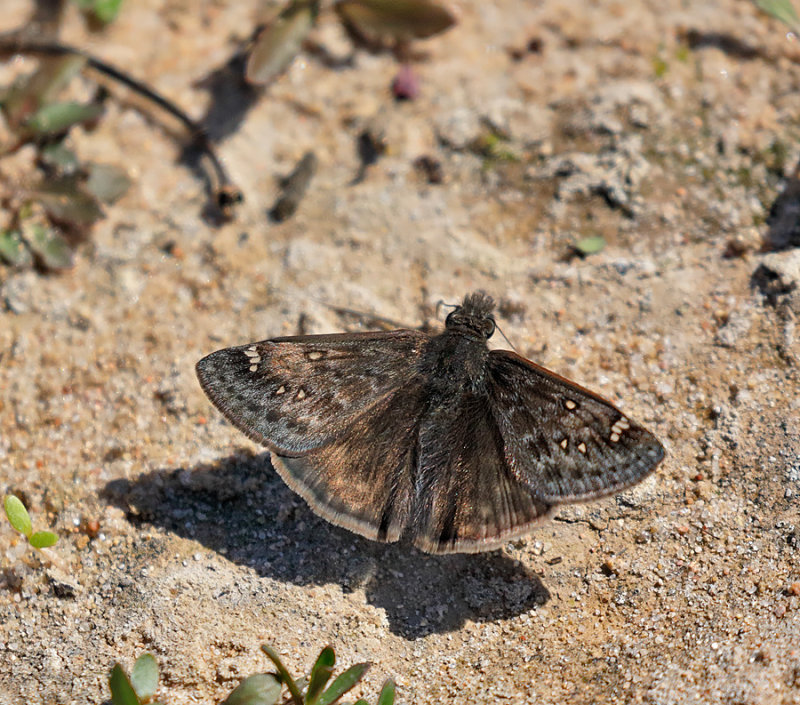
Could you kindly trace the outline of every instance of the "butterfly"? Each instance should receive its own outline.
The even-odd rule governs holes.
[[[200,384],[211,401],[234,426],[270,450],[272,463],[285,482],[325,520],[373,540],[393,542],[403,537],[429,553],[472,552],[497,549],[510,539],[526,534],[558,504],[587,500],[619,492],[648,476],[665,456],[663,445],[649,432],[602,397],[510,351],[489,349],[487,342],[495,331],[494,300],[482,291],[467,295],[447,316],[444,331],[434,337],[416,330],[406,330],[283,337],[220,350],[198,361],[196,369]]]

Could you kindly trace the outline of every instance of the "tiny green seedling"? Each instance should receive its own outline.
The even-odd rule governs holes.
[[[153,700],[158,684],[158,667],[155,659],[150,653],[144,653],[135,661],[130,678],[119,663],[114,665],[109,678],[109,685],[111,692],[111,700],[114,705],[162,705],[158,702]]]
[[[603,250],[606,244],[605,240],[603,236],[596,235],[583,238],[574,243],[572,247],[580,256],[584,257],[598,253]]]
[[[791,1],[789,0],[754,0],[757,7],[764,12],[788,26],[792,31],[797,32],[800,28],[800,19]]]
[[[113,21],[117,16],[119,12],[122,0],[75,0],[75,4],[86,14],[98,22],[104,25]]]
[[[33,532],[31,519],[29,514],[21,500],[13,495],[7,495],[4,501],[5,512],[9,522],[13,528],[23,534],[27,538],[28,542],[33,548],[40,549],[45,549],[54,545],[58,540],[58,536],[53,532],[46,530]]]
[[[362,663],[354,665],[335,678],[330,685],[326,688],[332,676],[335,663],[335,654],[333,648],[329,646],[323,648],[316,660],[308,678],[295,679],[291,676],[275,650],[265,644],[261,648],[277,668],[276,674],[268,673],[258,674],[248,677],[229,695],[222,705],[276,705],[280,700],[284,685],[288,691],[288,700],[284,701],[292,705],[332,705],[336,703],[360,681],[370,664]],[[390,678],[384,684],[378,698],[377,705],[393,705],[395,694],[395,684]],[[360,699],[353,705],[369,705],[366,700]]]

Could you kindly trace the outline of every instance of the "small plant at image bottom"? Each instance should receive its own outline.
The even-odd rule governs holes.
[[[144,653],[135,662],[129,678],[119,663],[115,664],[109,678],[109,685],[111,692],[111,702],[115,705],[162,705],[158,702],[153,700],[158,684],[158,667],[155,659],[150,653]]]
[[[758,8],[772,17],[782,22],[794,32],[800,31],[800,19],[791,1],[789,0],[754,0]]]
[[[370,664],[362,663],[354,665],[335,678],[326,689],[332,676],[335,663],[335,654],[332,647],[326,646],[319,654],[308,678],[295,679],[291,676],[278,655],[270,646],[262,645],[261,649],[272,660],[278,672],[258,674],[246,678],[228,697],[222,705],[275,705],[280,702],[290,705],[331,705],[336,703],[360,681]],[[384,684],[377,700],[377,705],[393,705],[395,694],[395,683],[388,679]],[[353,705],[370,705],[365,699],[360,699]],[[288,691],[288,695],[281,700],[284,685]]]
[[[4,506],[6,515],[9,522],[13,528],[23,534],[27,539],[30,546],[37,549],[46,549],[54,545],[58,540],[57,534],[47,530],[33,532],[31,519],[29,514],[21,500],[17,497],[13,495],[7,495],[4,501]]]

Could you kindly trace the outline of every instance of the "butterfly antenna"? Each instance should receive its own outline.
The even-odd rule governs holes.
[[[497,324],[495,324],[496,329],[502,337],[510,347],[513,352],[518,352],[512,342],[508,338],[505,334],[501,327]]]
[[[450,304],[445,302],[445,301],[441,299],[436,303],[435,315],[438,319],[441,307],[447,307],[453,309],[459,306],[456,304]]]
[[[307,297],[314,301],[339,314],[355,316],[366,321],[373,321],[377,323],[382,323],[392,328],[399,329],[408,329],[413,327],[398,321],[372,313],[335,305],[314,297]]]

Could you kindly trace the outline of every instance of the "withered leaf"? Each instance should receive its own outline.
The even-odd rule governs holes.
[[[103,212],[97,200],[83,189],[75,178],[63,178],[44,181],[29,192],[30,197],[39,203],[53,220],[75,227],[87,227],[103,217]]]
[[[261,85],[267,84],[286,70],[302,47],[303,42],[314,25],[319,9],[319,0],[292,0],[277,17],[257,37],[249,55],[245,72],[246,79],[251,83]]]
[[[430,37],[445,31],[455,24],[456,19],[452,13],[443,6],[430,0],[339,0],[335,5],[335,9],[344,23],[355,28],[358,33],[371,37],[391,38],[397,41],[405,41]]]
[[[109,204],[113,203],[124,195],[131,185],[131,181],[125,169],[112,164],[102,164],[94,163],[89,166],[88,178],[85,186],[87,191],[101,201]]]

